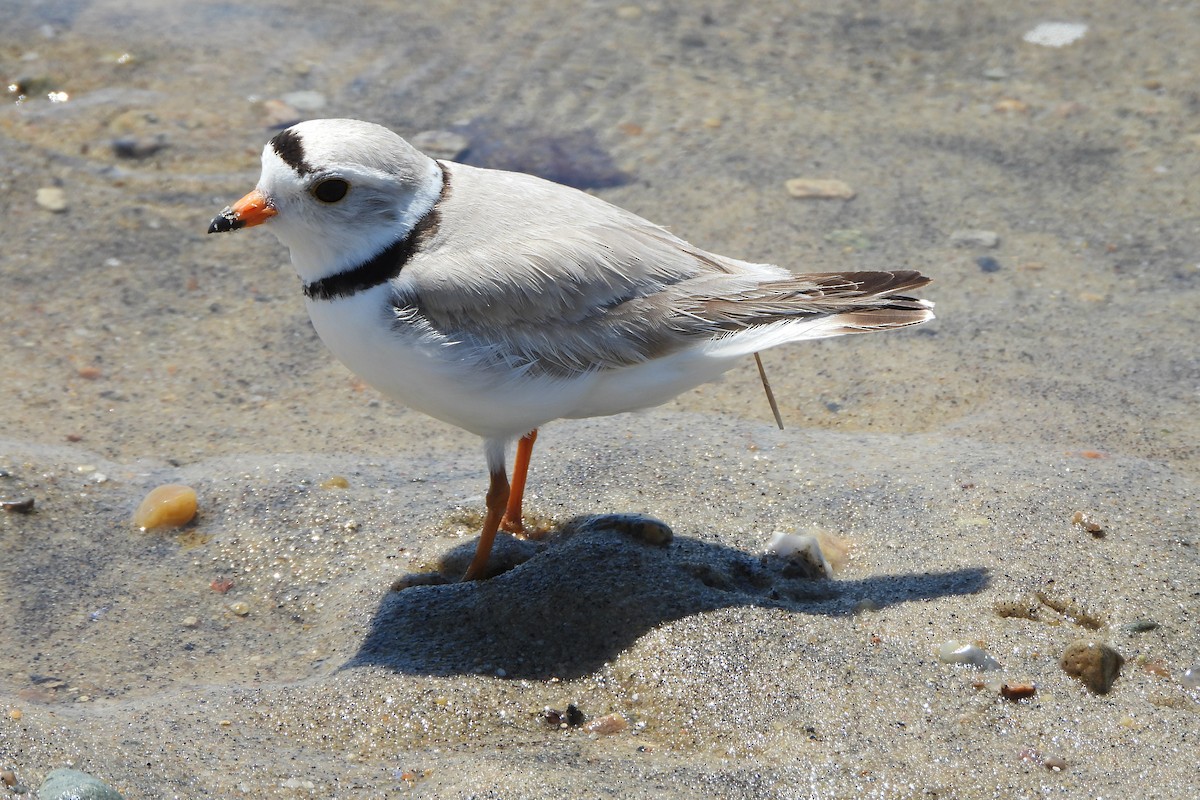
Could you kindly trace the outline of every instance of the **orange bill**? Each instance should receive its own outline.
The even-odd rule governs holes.
[[[225,208],[218,216],[214,218],[208,229],[208,233],[233,231],[245,227],[251,227],[261,224],[277,213],[266,196],[256,188],[231,206]]]

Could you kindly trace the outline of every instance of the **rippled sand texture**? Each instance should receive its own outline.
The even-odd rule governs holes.
[[[0,108],[2,341],[0,502],[34,499],[33,513],[0,513],[0,766],[34,789],[51,769],[74,765],[135,798],[705,796],[734,797],[1062,797],[1196,794],[1195,740],[1200,698],[1182,677],[1200,658],[1198,336],[1200,19],[1187,5],[1127,10],[1126,4],[897,3],[511,4],[485,11],[472,4],[173,4],[61,1],[4,7],[0,65],[12,90]],[[388,589],[396,579],[473,549],[485,474],[477,440],[385,401],[337,365],[312,332],[284,252],[265,231],[207,238],[207,221],[253,185],[270,124],[289,114],[370,118],[403,132],[458,131],[478,163],[520,166],[581,184],[713,251],[815,271],[911,266],[931,274],[939,320],[913,332],[819,342],[764,354],[788,429],[775,431],[752,363],[654,412],[546,427],[531,471],[531,511],[559,523],[584,514],[638,511],[669,522],[676,539],[664,547],[601,528],[553,538],[528,561],[488,583]],[[817,533],[850,550],[833,581],[806,581],[758,555],[777,531]],[[182,532],[138,532],[129,520],[146,491],[165,482],[195,487],[201,512]],[[1096,696],[1058,667],[1060,653],[1077,638],[1108,642],[1126,661],[1110,693]],[[1003,666],[997,673],[939,662],[939,644],[975,641]],[[1057,49],[1021,40],[1043,21],[1085,22],[1083,38]],[[786,179],[841,179],[853,200],[790,198]],[[544,717],[573,704],[586,726],[559,728]],[[1004,700],[998,684],[1034,684],[1032,698]],[[589,732],[586,723],[616,712],[627,727]]]

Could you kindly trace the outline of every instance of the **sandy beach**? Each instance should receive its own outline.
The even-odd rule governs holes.
[[[0,108],[2,343],[0,373],[0,796],[33,797],[50,771],[70,766],[134,798],[1054,798],[1197,797],[1200,714],[1200,321],[1200,59],[1195,8],[1096,3],[674,3],[350,4],[319,10],[291,0],[262,4],[55,1],[6,4],[0,30],[7,98]],[[360,117],[452,147],[468,164],[529,170],[588,190],[714,252],[810,272],[914,267],[931,276],[938,320],[910,331],[803,343],[763,353],[786,427],[776,429],[751,358],[724,378],[647,412],[546,425],[533,460],[527,508],[553,532],[542,542],[500,542],[511,568],[487,582],[396,587],[416,575],[460,571],[477,540],[487,478],[479,439],[386,400],[336,362],[313,332],[286,252],[266,230],[207,237],[211,217],[255,185],[261,146],[283,124],[309,117]],[[200,513],[183,529],[139,531],[131,516],[149,490],[173,482],[196,489]],[[835,571],[822,579],[765,550],[776,533],[816,536]],[[1104,692],[1064,670],[1062,657],[1087,647],[1120,655]],[[837,179],[853,189],[853,199],[790,197],[790,178]],[[642,515],[670,526],[669,542],[638,535],[610,515]]]

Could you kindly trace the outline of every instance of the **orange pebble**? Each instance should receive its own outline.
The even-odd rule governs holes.
[[[167,484],[154,489],[144,498],[134,515],[133,520],[134,525],[144,530],[166,527],[180,527],[191,521],[197,512],[197,494],[191,487],[175,484]]]

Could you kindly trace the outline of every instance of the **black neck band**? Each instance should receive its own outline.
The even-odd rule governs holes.
[[[442,188],[438,201],[418,222],[408,234],[363,263],[333,275],[304,285],[303,290],[306,297],[313,300],[331,300],[350,297],[359,292],[385,283],[398,276],[406,263],[437,230],[440,222],[439,206],[448,194],[448,174],[442,169]]]

